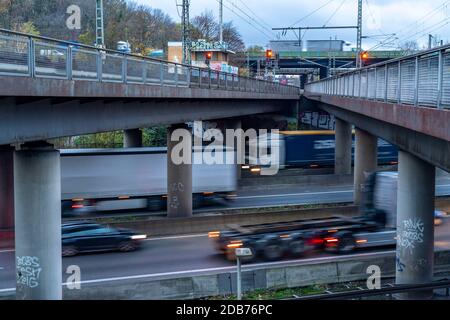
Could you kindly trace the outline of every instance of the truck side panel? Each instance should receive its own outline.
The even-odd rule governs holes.
[[[142,196],[163,195],[167,194],[167,155],[164,153],[144,154],[90,155],[86,156],[80,155],[70,155],[61,157],[62,199],[67,200],[78,198],[92,199],[111,198],[122,196]],[[237,165],[211,165],[201,164],[193,166],[193,193],[212,192],[231,192],[237,189]]]

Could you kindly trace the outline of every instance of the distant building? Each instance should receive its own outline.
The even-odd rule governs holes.
[[[278,53],[283,52],[288,52],[301,51],[302,49],[302,42],[297,40],[272,40],[274,41],[270,41],[270,47],[273,51]]]
[[[207,68],[206,59],[206,53],[211,51],[212,56],[209,67],[214,70],[229,73],[238,74],[238,68],[228,64],[228,59],[230,54],[235,54],[235,52],[229,50],[227,44],[218,42],[208,42],[204,40],[193,41],[191,45],[191,55],[192,65],[200,67]],[[168,60],[172,62],[181,63],[182,61],[182,42],[168,42]]]
[[[307,43],[307,50],[310,52],[337,52],[344,51],[344,49],[345,41],[341,40],[308,40]]]

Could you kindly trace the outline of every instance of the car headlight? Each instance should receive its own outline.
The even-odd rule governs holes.
[[[147,238],[147,235],[134,235],[130,237],[132,238],[130,239],[135,240],[142,240]]]

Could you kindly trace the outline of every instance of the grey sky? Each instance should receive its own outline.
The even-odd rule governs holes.
[[[273,27],[293,26],[295,22],[327,3],[323,8],[294,26],[323,26],[328,20],[327,26],[346,25],[356,25],[357,15],[357,0],[228,0],[224,0],[224,21],[233,21],[242,35],[247,45],[259,44],[266,45],[271,35],[275,40],[276,34],[269,30]],[[376,35],[397,33],[397,37],[402,41],[409,40],[417,40],[421,47],[428,43],[428,33],[436,35],[446,42],[449,38],[450,27],[449,10],[450,1],[440,0],[363,0],[364,22],[363,31],[364,35]],[[346,40],[354,45],[356,38],[356,30],[323,30],[321,31],[308,31],[304,39],[327,39],[331,37]],[[181,3],[182,0],[134,0],[137,2],[161,9],[178,21],[180,20],[175,2]],[[213,10],[218,17],[219,0],[191,0],[191,17],[199,14],[206,9]],[[363,46],[367,49],[373,48],[377,41],[385,40],[386,36],[363,40]],[[288,32],[285,37],[280,35],[280,39],[295,39],[293,32]],[[397,46],[399,42],[392,35],[390,44]],[[251,22],[256,28],[252,26],[246,21]]]

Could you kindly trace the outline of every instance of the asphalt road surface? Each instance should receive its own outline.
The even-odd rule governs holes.
[[[97,283],[124,280],[135,280],[141,278],[152,278],[181,277],[187,274],[197,273],[198,274],[221,270],[225,271],[234,269],[234,263],[228,261],[221,255],[217,254],[206,235],[192,235],[188,236],[169,237],[148,239],[138,251],[126,253],[115,252],[87,254],[63,259],[63,280],[69,276],[64,273],[68,265],[78,265],[81,269],[82,283]],[[2,250],[0,254],[0,292],[11,291],[15,287],[14,266],[14,250]],[[448,217],[442,226],[436,227],[435,242],[436,249],[450,249],[450,220]],[[259,264],[300,264],[314,260],[335,259],[340,256],[322,253],[318,253],[296,260],[288,260],[268,263],[263,261],[255,262]],[[375,250],[362,251],[355,253],[364,255],[395,250],[392,248],[382,248]]]
[[[79,265],[82,273],[82,282],[103,282],[150,277],[171,277],[182,276],[188,273],[198,273],[233,268],[234,263],[226,261],[224,257],[216,253],[212,245],[206,235],[191,235],[150,239],[146,240],[140,250],[128,253],[113,252],[88,254],[63,259],[63,273],[69,265]],[[310,187],[292,186],[275,186],[270,189],[266,189],[247,191],[241,191],[237,199],[227,206],[231,208],[260,207],[275,206],[277,205],[352,202],[353,186],[335,186],[331,187],[317,186]],[[0,250],[0,292],[8,291],[15,287],[14,250]],[[436,249],[450,249],[450,218],[445,224],[436,228]],[[436,195],[450,195],[450,182],[447,178],[437,180]],[[311,259],[332,259],[336,257],[322,253],[302,259],[288,262],[291,263],[300,264]],[[215,208],[223,209],[223,206],[216,205],[202,210],[211,210]],[[384,248],[380,250],[370,250],[369,252],[392,250]],[[63,274],[63,280],[68,276]]]

